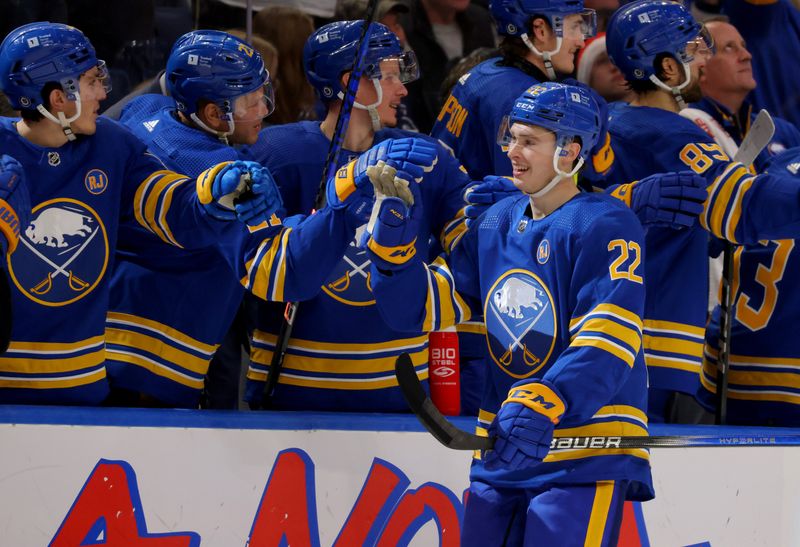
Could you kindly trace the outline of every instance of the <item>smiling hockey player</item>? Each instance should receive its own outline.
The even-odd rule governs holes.
[[[578,87],[547,83],[530,87],[512,106],[507,137],[499,142],[507,146],[516,187],[525,195],[504,199],[479,217],[451,254],[425,266],[423,258],[402,253],[415,235],[421,198],[416,194],[413,207],[396,198],[375,204],[377,220],[368,243],[375,294],[383,318],[397,329],[436,329],[469,319],[472,313],[484,313],[492,368],[479,416],[479,433],[497,437],[494,448],[473,461],[470,490],[465,511],[461,545],[616,545],[624,499],[649,500],[653,495],[647,450],[613,449],[550,451],[553,436],[646,435],[646,371],[641,350],[644,292],[643,231],[634,213],[608,195],[580,192],[571,179],[587,159],[600,131],[599,108],[590,94]]]

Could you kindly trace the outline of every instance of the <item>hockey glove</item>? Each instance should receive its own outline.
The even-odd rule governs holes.
[[[20,231],[26,227],[30,219],[31,209],[30,199],[25,180],[24,170],[19,162],[10,156],[2,155],[0,159],[0,248],[3,254],[1,258],[14,252],[19,241]]]
[[[236,161],[219,164],[201,173],[197,180],[197,191],[199,200],[208,214],[219,220],[232,220],[237,219],[251,226],[257,226],[265,221],[276,223],[273,215],[281,210],[283,206],[279,190],[268,169],[255,162],[247,161]]]
[[[395,184],[403,188],[397,193],[410,192],[412,196],[412,204],[407,203],[402,197],[379,196],[373,207],[372,215],[365,234],[367,239],[366,248],[370,260],[381,270],[390,271],[403,269],[416,254],[415,246],[422,212],[421,196],[416,182],[407,183],[408,175],[398,171]]]
[[[610,194],[628,205],[637,216],[643,226],[664,226],[678,228],[693,226],[698,220],[698,216],[703,210],[703,204],[707,197],[706,182],[704,178],[688,171],[676,173],[655,174],[635,182],[618,186]]]
[[[555,425],[564,414],[565,405],[558,391],[548,382],[541,380],[516,385],[512,388],[489,429],[489,436],[496,436],[494,447],[483,454],[484,467],[488,470],[504,469],[515,470],[534,467],[543,460],[550,450]]]
[[[486,177],[481,181],[476,181],[467,186],[464,192],[464,200],[468,205],[465,210],[466,222],[468,227],[484,212],[494,204],[510,196],[519,196],[520,192],[513,183],[513,179],[509,177],[491,175]]]

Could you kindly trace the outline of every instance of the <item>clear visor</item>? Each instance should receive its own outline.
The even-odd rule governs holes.
[[[596,11],[592,9],[587,9],[582,12],[568,15],[564,19],[562,25],[562,36],[569,39],[587,39],[595,36],[597,29]]]
[[[713,37],[705,26],[703,26],[697,36],[693,39],[687,42],[684,51],[684,62],[690,62],[695,58],[709,59],[714,54],[715,48]]]
[[[105,98],[107,94],[111,92],[112,88],[111,82],[105,61],[99,59],[95,68],[89,70],[82,75],[81,83],[83,84],[81,87],[82,99],[87,100],[101,100]]]
[[[497,136],[497,144],[506,152],[512,148],[518,146],[539,153],[551,155],[554,153],[556,141],[555,134],[551,131],[544,128],[512,121],[509,116],[505,116],[502,121]],[[572,141],[562,143],[565,145]]]
[[[261,88],[236,98],[233,104],[233,109],[232,113],[234,121],[248,122],[261,120],[267,117],[273,113],[275,109],[274,90],[270,81],[266,81]]]
[[[364,72],[364,76],[370,79],[386,80],[388,82],[392,82],[397,81],[404,84],[412,82],[419,78],[419,69],[416,57],[413,51],[406,51],[401,54],[381,59],[379,63],[368,66]]]

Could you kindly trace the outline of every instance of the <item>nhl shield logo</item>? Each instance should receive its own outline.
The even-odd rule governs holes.
[[[100,217],[91,207],[76,200],[67,198],[58,198],[42,203],[33,209],[30,223],[20,237],[20,243],[16,251],[9,259],[9,272],[17,288],[31,300],[46,306],[63,306],[83,298],[94,290],[104,275],[109,260],[109,249],[106,229]]]
[[[538,276],[526,270],[516,269],[506,272],[495,282],[486,297],[484,315],[487,331],[487,341],[491,358],[502,369],[513,378],[525,378],[534,374],[546,364],[554,348],[557,330],[554,302],[548,289]]]
[[[60,165],[61,161],[60,156],[58,152],[52,151],[53,152],[48,152],[47,157],[48,155],[48,163],[49,165],[54,167]]]

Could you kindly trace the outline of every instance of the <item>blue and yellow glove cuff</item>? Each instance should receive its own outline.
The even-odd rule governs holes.
[[[334,187],[336,197],[340,203],[346,202],[344,201],[356,191],[356,184],[354,174],[357,159],[351,162],[337,170],[334,180]]]
[[[561,397],[556,393],[555,389],[543,383],[537,382],[514,386],[509,390],[507,399],[503,403],[503,405],[510,403],[519,403],[537,412],[546,416],[551,420],[553,424],[558,424],[566,410],[566,406]]]
[[[381,259],[388,263],[397,265],[401,265],[409,261],[416,255],[416,237],[411,242],[407,244],[391,247],[386,247],[379,244],[371,237],[367,244],[368,248]]]
[[[221,171],[233,162],[228,161],[220,163],[202,172],[197,179],[196,189],[198,198],[201,204],[208,205],[214,201],[212,190],[214,181]]]
[[[610,193],[611,196],[623,202],[626,206],[630,208],[633,194],[633,190],[635,186],[639,181],[634,181],[634,182],[625,184],[621,184]]]

